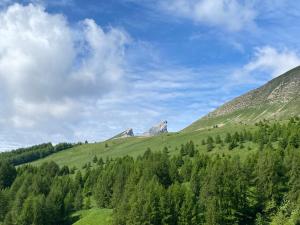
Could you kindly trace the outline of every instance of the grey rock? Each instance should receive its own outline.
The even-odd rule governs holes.
[[[134,135],[133,130],[134,129],[130,128],[113,137],[110,139],[124,138],[129,137],[133,137]]]
[[[168,122],[167,121],[163,121],[149,129],[149,131],[144,133],[143,136],[155,136],[159,135],[163,133],[168,133],[167,126]]]

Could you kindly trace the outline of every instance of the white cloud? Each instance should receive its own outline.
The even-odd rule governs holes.
[[[135,49],[140,45],[133,46],[133,51],[128,55],[127,46],[131,48],[132,42],[124,30],[113,28],[103,29],[90,19],[86,19],[74,25],[69,24],[64,15],[48,13],[43,7],[36,5],[23,6],[17,3],[0,12],[0,149],[19,145],[24,146],[42,142],[81,141],[86,139],[93,141],[108,138],[128,127],[133,127],[136,132],[141,132],[164,118],[179,122],[171,113],[175,108],[176,103],[170,106],[169,102],[175,99],[183,101],[186,89],[193,89],[196,82],[191,80],[198,73],[184,69],[171,69],[162,65],[157,68],[144,67],[136,63],[142,54]],[[144,47],[143,52],[148,50]]]
[[[113,28],[103,29],[90,19],[86,19],[74,26],[70,25],[65,17],[59,14],[50,14],[41,6],[30,4],[26,6],[15,4],[3,9],[0,13],[0,98],[1,102],[0,115],[2,119],[0,125],[11,131],[22,128],[26,129],[31,128],[37,130],[42,129],[49,134],[60,132],[63,123],[66,123],[65,127],[70,127],[70,123],[77,121],[88,106],[86,100],[93,104],[110,93],[121,89],[124,76],[125,59],[124,59],[126,46],[129,42],[129,38],[124,30]]]
[[[167,0],[162,3],[162,8],[167,11],[180,17],[190,19],[198,23],[208,24],[209,25],[222,27],[229,30],[234,31],[241,30],[248,26],[253,26],[256,14],[251,5],[246,1],[240,2],[236,0]]]
[[[234,78],[241,81],[242,80],[255,81],[256,79],[261,80],[265,80],[265,78],[259,77],[262,74],[267,74],[267,80],[273,78],[282,74],[295,67],[300,65],[300,56],[294,50],[284,49],[280,50],[269,46],[263,46],[265,47],[256,48],[254,55],[251,61],[245,65],[244,65],[242,69],[234,73]]]
[[[86,140],[93,141],[108,138],[129,127],[133,127],[136,132],[142,132],[157,122],[165,119],[170,121],[170,130],[179,130],[216,106],[220,100],[224,100],[223,90],[220,86],[220,77],[224,77],[224,68],[218,72],[216,68],[210,69],[204,68],[200,70],[165,64],[166,60],[160,56],[155,47],[144,43],[139,43],[130,39],[124,30],[110,27],[105,29],[96,24],[93,20],[87,19],[71,25],[63,15],[48,13],[43,7],[36,5],[23,6],[15,4],[0,12],[0,149],[19,145],[23,146],[50,141],[54,142],[67,141],[73,142]]]
[[[296,52],[287,49],[279,50],[269,46],[266,46],[261,48],[257,48],[255,54],[254,59],[245,66],[245,70],[251,72],[257,70],[263,70],[270,71],[273,78],[280,75],[295,67],[300,65],[300,58],[297,54]]]

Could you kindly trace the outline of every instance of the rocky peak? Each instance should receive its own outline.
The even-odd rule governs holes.
[[[112,139],[123,138],[129,137],[133,137],[134,135],[133,130],[134,129],[130,128],[113,137]]]
[[[144,136],[155,136],[163,133],[167,133],[168,132],[167,127],[168,122],[167,121],[163,121],[158,124],[150,128],[148,132],[144,133]]]

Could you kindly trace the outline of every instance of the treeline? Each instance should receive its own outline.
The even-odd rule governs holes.
[[[85,167],[82,171],[78,170],[75,175],[67,166],[60,168],[54,163],[47,163],[39,167],[23,166],[17,170],[7,162],[0,163],[0,220],[5,225],[54,225],[71,223],[70,216],[74,211],[90,208],[94,204],[102,208],[114,208],[112,225],[137,225],[142,224],[165,225],[194,225],[198,224],[213,225],[219,224],[224,225],[244,224],[263,225],[295,225],[300,223],[300,123],[299,119],[291,119],[288,124],[279,124],[260,123],[257,130],[251,133],[255,142],[259,143],[257,151],[248,152],[242,158],[223,154],[209,154],[201,153],[191,141],[183,145],[179,155],[169,155],[167,147],[161,152],[153,152],[149,149],[141,156],[134,158],[128,156],[121,158],[103,160],[95,157]]]
[[[255,224],[259,225],[266,224],[300,224],[300,154],[299,150],[300,138],[300,119],[291,119],[288,124],[271,124],[267,122],[257,124],[258,128],[252,132],[246,132],[249,139],[232,134],[230,136],[235,139],[239,138],[238,144],[248,141],[252,141],[259,144],[259,150],[246,154],[245,159],[218,154],[210,156],[198,152],[192,141],[182,146],[180,155],[170,157],[166,147],[162,153],[154,153],[149,150],[135,160],[130,157],[108,161],[95,169],[87,169],[88,178],[85,187],[85,193],[91,193],[96,201],[99,207],[114,208],[114,225],[141,224],[176,224],[180,225],[207,224]],[[232,142],[227,141],[228,145]]]
[[[232,150],[236,148],[240,148],[241,149],[245,148],[245,143],[256,143],[261,151],[265,145],[270,145],[275,144],[277,147],[278,145],[282,148],[286,148],[289,144],[296,148],[300,147],[299,146],[299,142],[300,134],[289,128],[290,125],[299,122],[299,117],[290,118],[290,122],[287,124],[274,123],[270,123],[266,120],[255,124],[258,128],[251,132],[250,130],[244,130],[240,132],[226,133],[223,137],[217,134],[215,137],[209,136],[205,139],[202,140],[201,144],[205,146],[208,152],[213,150],[217,147],[222,148],[227,147],[228,150]],[[186,146],[182,145],[181,148],[181,154],[186,147]],[[248,150],[252,149],[248,145]]]
[[[38,145],[26,148],[22,148],[8,152],[4,152],[0,153],[0,160],[4,160],[9,162],[14,165],[18,165],[31,162],[35,160],[43,158],[57,152],[70,148],[74,146],[74,144],[66,143],[61,143],[54,146],[50,143],[46,143]]]

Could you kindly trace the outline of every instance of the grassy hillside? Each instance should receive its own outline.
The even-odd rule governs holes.
[[[72,225],[109,225],[111,224],[111,220],[112,210],[110,209],[101,209],[95,208],[93,209],[80,211],[75,214],[74,217],[80,217],[80,219]]]
[[[137,152],[130,152],[134,147],[152,145],[159,149],[169,142],[185,143],[175,157],[165,152],[148,151],[142,157],[121,157],[105,161],[94,160],[92,164],[73,173],[66,167],[60,167],[55,163],[46,163],[39,167],[24,166],[17,169],[6,161],[0,162],[1,173],[0,180],[0,196],[1,202],[0,219],[5,225],[16,224],[29,225],[33,224],[46,225],[68,224],[79,225],[88,225],[151,224],[180,224],[182,220],[191,225],[202,224],[229,224],[258,224],[257,220],[263,224],[296,224],[300,217],[299,204],[300,194],[299,190],[300,148],[300,118],[291,118],[287,124],[262,122],[251,128],[245,125],[233,126],[228,125],[218,128],[187,133],[171,134],[159,137],[143,139],[134,138],[126,140],[111,140],[105,143],[80,145],[81,151],[77,155],[76,165],[81,165],[86,160],[93,146],[96,151],[98,145],[103,147],[111,156],[125,154],[137,155]],[[69,165],[72,155],[66,155],[67,152],[74,153],[79,147],[57,153],[62,164]],[[196,144],[186,141],[192,138]],[[246,127],[242,132],[235,132]],[[118,149],[126,150],[121,153]]]
[[[245,129],[254,129],[254,126],[250,126],[242,124],[236,124],[234,125],[229,125],[217,128],[200,130],[192,132],[178,133],[170,133],[152,137],[134,137],[111,140],[104,142],[89,144],[85,144],[57,153],[51,155],[45,158],[33,162],[32,164],[39,165],[44,162],[49,161],[53,161],[60,165],[77,166],[75,167],[80,168],[85,164],[92,161],[94,156],[105,158],[108,157],[121,157],[127,155],[136,156],[140,155],[149,148],[155,151],[159,151],[167,146],[171,154],[173,154],[179,151],[181,145],[191,140],[195,143],[196,147],[201,151],[206,151],[206,146],[201,145],[201,141],[209,136],[214,136],[218,134],[225,137],[226,132],[230,132],[239,131]],[[239,150],[229,153],[231,154],[239,154]]]
[[[242,124],[250,126],[259,121],[263,118],[272,121],[276,121],[278,119],[274,112],[278,112],[284,109],[286,109],[279,105],[273,105],[271,106],[264,106],[257,108],[250,108],[238,110],[229,114],[224,115],[215,117],[204,117],[188,126],[187,128],[183,129],[183,132],[192,132],[194,131],[212,128],[216,126],[220,127],[229,125],[234,126],[238,126]],[[296,108],[300,113],[300,104],[291,103],[291,107]],[[283,121],[294,115],[292,112],[286,116],[279,118]]]
[[[274,120],[283,120],[295,116],[300,115],[300,66],[272,80],[266,84],[241,96],[238,97],[221,106],[211,113],[195,122],[182,131],[188,132],[209,127],[231,123],[239,123],[241,122],[251,124],[263,119]]]
[[[140,155],[148,148],[157,151],[167,147],[171,153],[176,153],[180,147],[180,145],[192,140],[200,151],[205,151],[205,147],[200,144],[203,139],[210,135],[213,136],[219,134],[223,137],[226,132],[234,133],[232,132],[248,128],[254,128],[254,123],[263,119],[274,120],[284,120],[296,115],[300,115],[300,66],[274,79],[261,87],[247,93],[225,104],[189,126],[181,132],[164,134],[152,137],[132,137],[116,139],[111,139],[105,142],[90,144],[85,144],[57,153],[36,161],[32,164],[40,164],[46,161],[52,160],[61,165],[75,166],[80,168],[88,162],[91,162],[94,156],[105,158],[108,157],[118,157],[127,155],[136,156]]]

